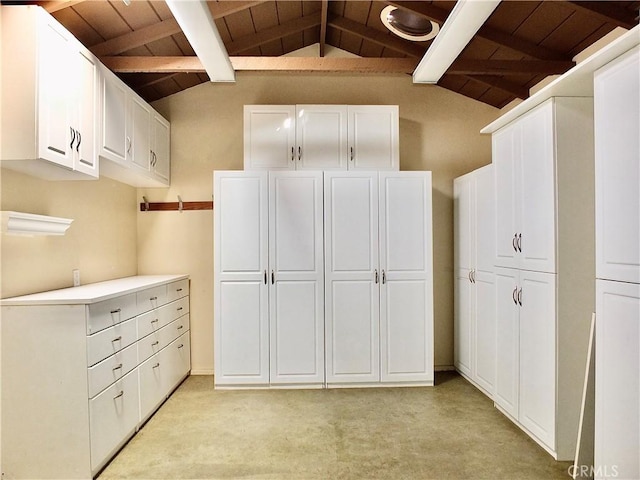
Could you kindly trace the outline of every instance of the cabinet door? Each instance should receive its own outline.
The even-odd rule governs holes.
[[[127,160],[127,151],[131,145],[131,138],[127,136],[126,124],[127,86],[105,67],[101,67],[100,93],[101,115],[100,136],[99,147],[100,155],[110,160],[125,165]]]
[[[458,271],[458,275],[465,276],[473,268],[474,262],[472,255],[475,235],[473,229],[472,221],[473,209],[472,205],[473,191],[473,174],[468,174],[455,179],[453,188],[454,202],[454,268]]]
[[[520,120],[522,131],[521,159],[517,185],[519,199],[520,229],[518,233],[519,269],[555,273],[555,166],[553,104],[551,99],[527,114]]]
[[[325,172],[324,212],[325,236],[325,266],[326,378],[328,383],[380,382],[379,350],[379,284],[380,274],[378,264],[378,177],[376,173],[343,173]]]
[[[349,170],[399,170],[399,119],[398,106],[348,106],[349,158]]]
[[[294,170],[296,161],[294,156],[295,142],[295,106],[289,105],[245,105],[244,110],[244,170],[260,169],[279,170]]]
[[[640,176],[640,63],[640,52],[637,48],[598,71],[595,76],[594,94],[595,112],[596,202],[596,278],[640,283]]]
[[[521,128],[519,124],[511,124],[498,131],[492,137],[493,160],[495,184],[495,213],[496,217],[495,252],[495,266],[516,268],[518,263],[517,236],[519,229],[519,198],[517,189],[518,167],[521,150]]]
[[[214,202],[216,206],[214,213],[214,311],[215,380],[216,385],[234,384],[267,385],[269,381],[268,291],[267,280],[268,256],[268,217],[267,172],[214,172]]]
[[[168,122],[158,114],[152,113],[152,164],[154,176],[159,177],[159,179],[168,185],[170,180],[170,126]]]
[[[518,419],[519,372],[520,368],[519,361],[519,307],[517,301],[519,274],[517,270],[501,268],[496,268],[495,275],[495,300],[497,335],[496,340],[496,380],[494,398],[495,403],[514,418]]]
[[[77,77],[77,88],[75,92],[75,112],[76,116],[73,125],[76,131],[75,156],[74,169],[98,177],[98,162],[96,144],[97,137],[98,93],[98,60],[89,52],[82,49],[76,52],[75,69]]]
[[[151,111],[144,101],[136,96],[131,95],[129,107],[130,108],[131,128],[130,135],[132,144],[130,161],[132,165],[146,173],[150,172],[151,146]]]
[[[297,105],[296,110],[296,117],[297,169],[347,170],[347,107],[339,105]]]
[[[75,147],[75,135],[72,135],[71,116],[72,98],[74,94],[74,84],[77,78],[70,74],[75,59],[73,55],[71,36],[57,24],[43,20],[43,24],[39,31],[38,111],[38,125],[39,157],[69,168],[73,170],[72,140]]]
[[[381,279],[380,314],[381,382],[403,382],[416,381],[429,383],[433,381],[433,311],[432,288],[432,227],[431,172],[380,172],[379,212],[380,224],[380,257]]]
[[[454,280],[454,365],[457,370],[470,378],[472,377],[472,365],[473,347],[474,343],[472,337],[472,322],[474,307],[474,294],[469,270],[466,275],[459,275],[457,270]]]
[[[609,281],[597,280],[596,285],[596,338],[597,354],[596,358],[595,415],[595,465],[598,478],[640,478],[640,374],[640,285]]]
[[[270,384],[322,384],[324,380],[324,349],[323,208],[323,178],[321,172],[272,172],[270,176],[269,205],[270,319]]]
[[[519,422],[551,449],[555,451],[556,347],[556,313],[555,274],[520,271],[520,286],[517,297],[520,310],[520,369],[519,392]]]

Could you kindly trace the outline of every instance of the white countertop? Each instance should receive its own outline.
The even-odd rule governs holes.
[[[56,290],[9,298],[0,300],[0,306],[50,305],[91,304],[126,294],[132,293],[156,286],[189,278],[188,275],[143,275],[122,278],[96,283]]]

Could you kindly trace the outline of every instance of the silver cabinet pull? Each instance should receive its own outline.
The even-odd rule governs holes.
[[[113,397],[113,400],[117,400],[115,399],[122,397],[124,392],[122,391],[124,390],[120,390],[120,391],[117,395]]]
[[[184,347],[184,344],[180,344],[177,348],[179,349]]]
[[[294,154],[295,150],[293,145],[291,148],[291,161],[294,161],[295,157],[295,152]]]
[[[353,162],[354,160],[354,149],[352,145],[350,148],[350,161]]]
[[[72,151],[74,147],[73,146],[75,142],[76,137],[75,130],[71,127],[70,126],[71,136],[70,148]]]
[[[266,286],[267,282],[267,272],[268,271],[264,270],[264,283]]]
[[[115,310],[113,310],[110,312],[112,315],[118,313],[122,312],[121,311],[121,309],[119,308]]]
[[[181,288],[179,288],[175,291],[180,292],[184,290]]]
[[[153,296],[155,297],[151,297],[150,300],[150,301],[154,301],[157,300],[157,296]]]
[[[120,364],[112,368],[114,369],[111,370],[115,371],[121,369],[122,369],[123,365],[121,362]]]
[[[378,272],[376,268],[374,271],[375,283],[378,284]]]
[[[177,311],[182,311],[183,309],[183,307],[179,307],[178,306]]]
[[[154,342],[150,345],[155,346],[159,344],[159,341],[156,341]]]
[[[472,281],[472,283],[476,284],[476,278],[475,273],[476,273],[475,269],[471,271]]]
[[[386,282],[386,274],[384,268],[382,271],[382,284],[384,285]]]
[[[126,153],[129,154],[131,153],[131,149],[132,145],[131,139],[128,135],[126,138],[127,147],[126,148]]]
[[[122,337],[120,336],[117,337],[112,340],[112,344],[114,342],[121,341],[122,339]]]
[[[275,282],[274,272],[272,269],[271,274],[271,284],[273,285]]]
[[[184,326],[183,325],[179,325],[177,328],[178,330],[183,329]]]
[[[468,273],[468,280],[471,282],[469,283],[473,283],[471,275],[472,270],[471,272],[471,269]]]
[[[516,243],[518,248],[518,251],[521,252],[522,252],[522,233],[518,234],[518,238]]]
[[[149,323],[156,323],[160,320],[157,318],[153,320]]]
[[[298,146],[298,161],[302,160],[301,159],[301,146]]]
[[[516,297],[517,293],[517,286],[516,286],[513,291],[512,294],[512,298],[514,302],[514,304],[518,304]]]
[[[512,241],[512,245],[515,252],[517,252],[517,233],[515,233],[513,238]]]
[[[521,307],[523,305],[522,302],[522,289],[521,287],[517,295],[518,303]]]
[[[158,363],[154,364],[152,368],[154,368],[154,369],[159,367],[160,365],[161,364]]]
[[[82,136],[81,138],[81,134],[78,130],[77,135],[77,140],[76,147],[76,151],[79,152],[79,148],[81,143]]]

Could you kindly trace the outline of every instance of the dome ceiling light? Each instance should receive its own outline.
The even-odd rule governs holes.
[[[380,16],[383,25],[396,35],[407,40],[416,41],[425,41],[433,39],[439,33],[439,27],[438,23],[431,21],[424,17],[407,10],[402,9],[389,5],[382,10]]]

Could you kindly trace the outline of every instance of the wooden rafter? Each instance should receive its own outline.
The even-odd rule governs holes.
[[[486,75],[463,75],[463,77],[477,83],[490,87],[494,87],[511,94],[519,98],[524,99],[528,98],[529,94],[528,88],[510,81],[506,80],[502,77]]]
[[[226,45],[229,56],[251,49],[280,38],[312,28],[320,24],[321,20],[317,13],[316,13],[285,22],[280,25],[265,29],[253,34],[247,35]]]
[[[575,65],[574,62],[568,61],[526,60],[481,60],[457,59],[445,73],[451,75],[493,75],[516,74],[560,74],[565,72]]]
[[[541,60],[567,60],[562,54],[514,36],[509,33],[485,25],[477,32],[476,36],[496,44]],[[442,25],[446,20],[449,14],[446,10],[426,2],[406,1],[389,1],[390,4],[411,11],[424,17],[437,22]]]
[[[56,12],[65,8],[71,7],[77,4],[81,3],[87,0],[49,0],[45,1],[38,2],[38,6],[39,5],[44,8],[47,12],[52,13]]]
[[[344,17],[335,16],[331,16],[327,25],[339,30],[348,32],[359,37],[400,53],[416,58],[422,57],[425,53],[425,49],[411,42],[403,40]]]
[[[328,0],[322,0],[321,7],[321,20],[320,27],[319,50],[319,56],[323,58],[325,54],[326,38],[327,25],[328,15]]]
[[[149,43],[175,34],[181,32],[181,29],[174,17],[166,20],[145,27],[111,39],[91,47],[91,51],[98,57],[118,54]]]
[[[576,8],[584,12],[600,19],[617,25],[625,28],[630,29],[639,24],[635,13],[608,2],[580,1],[569,1],[569,3]]]
[[[264,1],[255,1],[233,0],[235,1],[208,2],[209,9],[214,20],[233,14],[264,3]]]

